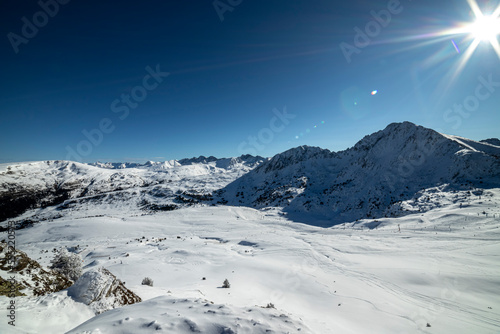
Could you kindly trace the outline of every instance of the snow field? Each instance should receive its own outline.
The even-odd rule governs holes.
[[[64,291],[37,299],[17,298],[18,312],[17,332],[4,322],[0,323],[0,333],[62,333],[90,320],[72,333],[129,333],[193,332],[196,327],[202,332],[217,333],[232,326],[242,333],[258,332],[251,321],[258,321],[261,331],[271,329],[279,333],[293,332],[300,327],[302,333],[467,333],[496,333],[500,331],[500,298],[497,292],[500,285],[500,268],[498,261],[500,250],[500,189],[493,189],[491,197],[472,200],[465,208],[454,202],[449,192],[447,204],[425,213],[417,213],[398,218],[386,218],[339,225],[326,229],[288,221],[274,210],[262,211],[239,207],[195,207],[144,216],[134,216],[132,211],[113,212],[112,217],[62,218],[17,231],[18,247],[45,266],[50,262],[53,247],[81,245],[85,270],[104,266],[142,298],[144,302],[104,313],[94,318],[88,307],[69,298]],[[204,308],[205,301],[212,305],[222,306],[229,311],[208,317]],[[146,275],[154,280],[154,287],[140,285]],[[5,309],[9,299],[0,296],[0,308]],[[232,285],[230,289],[220,288],[226,277]],[[273,303],[277,310],[261,308],[269,303]],[[286,315],[291,323],[280,321],[280,314]],[[183,304],[172,304],[187,299]],[[188,326],[192,321],[197,327]]]

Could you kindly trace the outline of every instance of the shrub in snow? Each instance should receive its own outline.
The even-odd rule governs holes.
[[[63,276],[74,281],[75,281],[81,276],[82,272],[82,257],[78,254],[68,252],[65,248],[59,249],[59,251],[51,261],[51,265],[50,268],[59,273]]]
[[[222,286],[224,288],[230,288],[230,284],[228,280],[226,279],[225,279]]]
[[[142,281],[141,285],[142,284],[143,285],[147,285],[152,287],[153,285],[153,280],[151,278],[147,277],[145,277]]]

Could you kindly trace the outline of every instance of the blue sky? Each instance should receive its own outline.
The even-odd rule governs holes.
[[[43,0],[45,11],[37,1],[7,0],[0,5],[1,33],[4,37],[0,45],[0,162],[61,159],[85,161],[137,161],[178,159],[200,155],[226,157],[248,153],[269,156],[300,145],[318,146],[334,150],[346,149],[368,134],[382,129],[391,122],[409,121],[444,132],[477,140],[500,136],[500,59],[489,41],[482,41],[467,61],[467,51],[473,41],[467,33],[443,34],[463,22],[473,22],[475,17],[467,0],[311,1],[228,0],[212,1],[93,1]],[[486,15],[500,5],[498,1],[476,1]],[[23,26],[32,24],[38,30],[36,34]],[[360,29],[367,39],[356,37]]]

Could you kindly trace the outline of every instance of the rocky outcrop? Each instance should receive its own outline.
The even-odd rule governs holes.
[[[120,280],[108,270],[104,268],[100,268],[95,270],[91,270],[85,273],[79,278],[75,284],[68,289],[68,295],[76,301],[90,306],[97,315],[108,310],[120,307],[126,305],[134,304],[142,301],[140,297],[130,290],[125,287],[124,283]]]
[[[13,290],[16,295],[20,296],[24,295],[41,296],[68,288],[73,282],[55,271],[49,269],[45,269],[36,261],[29,257],[23,252],[8,246],[6,242],[0,242],[0,269],[2,273],[0,277],[0,295],[9,295]],[[15,281],[10,280],[11,276],[15,276]]]

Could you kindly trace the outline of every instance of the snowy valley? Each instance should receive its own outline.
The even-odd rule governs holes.
[[[14,277],[24,285],[23,296],[0,295],[1,333],[370,333],[500,333],[500,260],[500,140],[490,139],[479,142],[445,134],[406,122],[390,124],[387,128],[363,138],[353,147],[340,152],[302,145],[270,158],[247,156],[223,159],[207,157],[141,164],[81,163],[66,161],[31,162],[0,165],[0,239],[8,240],[8,224],[15,225],[16,256],[27,264],[13,273],[5,263],[7,253],[0,251],[0,278]],[[48,268],[55,252],[62,247],[83,258],[83,275],[69,288],[67,281],[54,288],[58,275]],[[7,324],[7,308],[15,298],[16,327]],[[46,288],[34,292],[37,280]],[[146,276],[152,279],[152,284],[140,284]],[[230,282],[230,288],[222,288],[225,278]]]

